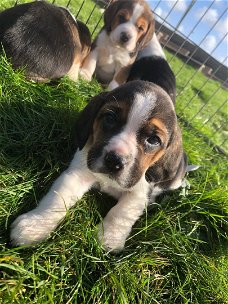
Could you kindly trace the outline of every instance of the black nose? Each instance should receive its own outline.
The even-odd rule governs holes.
[[[110,170],[112,172],[116,172],[120,171],[123,167],[124,166],[122,157],[114,152],[112,151],[110,152],[108,152],[105,156],[104,161],[106,168]]]
[[[126,43],[130,38],[130,37],[127,33],[123,32],[121,32],[120,37],[120,39],[122,43]]]

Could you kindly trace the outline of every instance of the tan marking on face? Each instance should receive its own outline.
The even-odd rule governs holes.
[[[119,25],[126,22],[130,19],[130,12],[126,9],[120,9],[117,14],[114,18],[112,23],[111,26],[111,30],[113,30]]]
[[[158,135],[162,142],[162,147],[156,148],[150,153],[145,153],[144,151],[144,147],[140,145],[139,151],[140,167],[142,171],[143,172],[144,172],[155,163],[164,155],[166,150],[164,147],[167,145],[168,141],[168,131],[165,125],[161,119],[157,118],[152,118],[147,124],[145,131],[146,129],[150,130],[153,127],[155,127],[155,133]]]
[[[165,149],[163,148],[158,149],[160,150],[153,152],[155,153],[145,154],[141,155],[140,167],[142,171],[143,172],[144,172],[155,163],[165,154]]]
[[[138,19],[136,23],[136,27],[138,31],[137,40],[137,42],[140,38],[141,37],[146,33],[148,28],[148,24],[147,20],[143,17],[142,17],[138,18]]]
[[[161,136],[164,142],[167,139],[168,135],[168,131],[165,125],[162,120],[161,120],[157,118],[152,118],[150,122],[150,125],[152,125],[156,126],[157,130],[157,134],[158,134],[160,138]]]
[[[129,103],[123,102],[119,103],[118,101],[112,101],[104,105],[99,112],[94,122],[93,129],[93,133],[92,144],[94,144],[98,142],[102,142],[104,139],[104,131],[102,125],[102,118],[99,117],[103,116],[101,115],[112,111],[116,108],[118,109],[121,116],[120,119],[121,122],[126,123],[129,111],[130,106]]]

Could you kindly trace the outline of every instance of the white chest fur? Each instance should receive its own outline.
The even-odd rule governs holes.
[[[128,65],[131,59],[129,52],[123,48],[112,43],[112,42],[107,34],[105,30],[103,30],[99,35],[97,40],[97,44],[96,48],[98,53],[98,58],[96,68],[96,75],[101,79],[105,77],[106,81],[108,80],[111,81],[113,77],[113,76],[120,68]]]

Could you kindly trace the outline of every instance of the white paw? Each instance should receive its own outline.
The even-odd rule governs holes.
[[[127,234],[122,231],[119,227],[112,224],[110,225],[106,223],[104,222],[99,224],[98,229],[98,239],[102,247],[107,251],[109,251],[113,253],[117,253],[123,250],[128,233]]]
[[[81,68],[79,72],[80,76],[85,80],[87,81],[91,81],[92,79],[92,75],[91,74],[87,69]]]
[[[113,90],[119,86],[119,84],[114,80],[113,80],[109,83],[108,88],[109,91]]]
[[[11,228],[11,232],[10,236],[12,245],[17,246],[28,245],[32,245],[36,244],[40,242],[44,239],[49,236],[50,232],[55,228],[52,221],[43,218],[42,216],[31,211],[20,216],[12,223]]]

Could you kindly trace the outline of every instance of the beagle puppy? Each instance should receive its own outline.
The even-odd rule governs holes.
[[[173,101],[169,93],[175,91],[175,81],[168,79],[167,66],[162,64],[156,72],[158,79],[157,84],[147,81],[148,72],[140,71],[138,75],[133,66],[128,79],[137,78],[141,73],[145,80],[133,80],[122,85],[110,92],[104,92],[93,98],[80,114],[77,124],[77,132],[76,136],[78,148],[68,168],[54,183],[49,191],[43,198],[35,209],[18,217],[12,224],[11,238],[13,245],[28,245],[35,244],[48,237],[66,215],[67,210],[71,207],[88,191],[92,188],[97,188],[117,199],[117,203],[108,213],[98,228],[98,238],[104,249],[115,253],[122,250],[134,224],[143,213],[149,204],[153,202],[156,196],[165,191],[178,188],[181,184],[186,171],[187,161],[182,145],[182,138],[180,129],[178,125]]]
[[[90,81],[94,73],[99,82],[103,84],[109,85],[109,89],[113,89],[123,82],[121,80],[124,75],[123,69],[134,62],[139,51],[145,48],[152,37],[154,33],[154,20],[152,12],[148,4],[143,0],[119,0],[111,2],[105,11],[104,16],[104,26],[93,43],[91,51],[84,62],[79,74],[86,80]]]
[[[0,41],[7,56],[11,61],[14,68],[25,68],[25,73],[27,78],[36,81],[45,81],[62,77],[67,74],[71,80],[77,81],[79,69],[90,49],[91,43],[90,33],[86,25],[81,22],[76,20],[67,9],[53,5],[43,1],[36,1],[34,2],[18,5],[8,9],[0,13]]]

